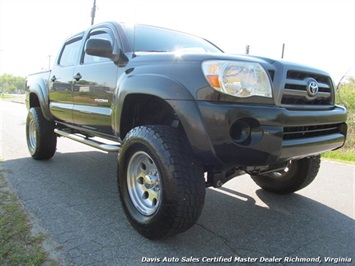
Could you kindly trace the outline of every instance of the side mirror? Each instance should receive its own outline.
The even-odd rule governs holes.
[[[113,54],[113,49],[111,44],[110,41],[103,39],[88,39],[85,45],[85,53],[87,53],[89,55],[95,56],[104,57],[112,59],[114,55]]]

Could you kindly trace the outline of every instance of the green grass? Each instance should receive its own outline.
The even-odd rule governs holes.
[[[6,99],[13,98],[13,96],[8,94],[0,94],[0,99]]]
[[[349,163],[355,164],[355,153],[351,151],[336,150],[336,151],[329,152],[322,155],[322,158],[332,159],[333,160]]]
[[[348,116],[348,122],[347,120],[348,127],[347,138],[345,143],[343,147],[340,149],[323,154],[322,157],[332,159],[338,160],[346,162],[355,163],[355,126],[354,119],[349,118],[349,114]],[[350,116],[354,117],[354,112],[350,110],[349,112]]]
[[[344,145],[341,149],[324,154],[323,157],[326,158],[343,161],[346,162],[355,163],[355,75],[349,75],[344,77],[343,81],[340,83],[336,95],[336,104],[342,105],[346,107],[348,112],[347,115],[347,122],[348,128],[347,133],[347,137],[346,141]]]
[[[9,99],[18,98],[22,98],[25,96],[22,94],[23,95],[19,94],[0,94],[0,100],[3,99]]]
[[[8,189],[8,184],[2,174],[5,171],[0,169],[0,265],[42,265],[45,263],[51,265],[56,265],[56,262],[50,259],[42,247],[42,242],[46,237],[43,235],[31,236],[31,225],[26,213],[21,206],[16,197],[15,194]]]

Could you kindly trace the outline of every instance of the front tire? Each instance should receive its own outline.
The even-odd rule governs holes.
[[[287,167],[283,171],[279,171],[270,173],[263,175],[253,175],[252,178],[255,182],[258,185],[265,190],[271,192],[279,194],[289,194],[304,188],[310,184],[314,180],[318,173],[320,166],[320,156],[316,156],[312,157],[309,157],[298,160],[292,160],[288,162]]]
[[[171,127],[163,126],[143,126],[132,129],[126,136],[119,156],[118,181],[121,202],[126,215],[134,228],[146,238],[155,240],[165,238],[185,231],[195,224],[203,208],[205,193],[205,182],[203,176],[203,168],[193,157],[190,147],[183,132]]]
[[[32,157],[37,160],[43,160],[50,159],[55,154],[57,141],[57,137],[54,131],[54,122],[46,120],[43,115],[40,107],[31,107],[28,113],[26,124],[26,136],[28,149]]]

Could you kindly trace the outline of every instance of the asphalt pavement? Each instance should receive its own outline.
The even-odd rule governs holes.
[[[7,101],[0,101],[0,155],[4,160],[0,167],[9,171],[3,171],[31,218],[36,229],[48,235],[46,247],[62,265],[182,265],[186,264],[227,265],[234,265],[239,263],[292,265],[301,262],[331,264],[355,259],[354,236],[354,188],[355,166],[324,160],[317,178],[311,185],[300,192],[285,196],[274,195],[260,190],[246,174],[234,179],[219,189],[207,189],[205,204],[202,214],[196,225],[186,232],[164,241],[150,241],[137,234],[127,220],[121,207],[117,193],[116,170],[117,155],[105,153],[64,138],[59,139],[55,156],[49,161],[36,161],[31,158],[27,150],[25,135],[25,121],[27,112],[24,105]]]

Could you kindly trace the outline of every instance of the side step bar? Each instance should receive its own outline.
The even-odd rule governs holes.
[[[56,129],[54,129],[54,132],[59,135],[73,140],[87,145],[104,151],[109,152],[119,152],[121,148],[121,147],[119,144],[115,145],[103,143],[95,140],[90,139],[71,133],[62,130]]]

